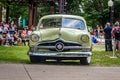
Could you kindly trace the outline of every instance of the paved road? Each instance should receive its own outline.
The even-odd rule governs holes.
[[[120,67],[96,67],[90,66],[74,65],[62,65],[46,64],[0,64],[0,80],[120,80]]]

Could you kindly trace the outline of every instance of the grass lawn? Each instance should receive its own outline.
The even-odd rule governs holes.
[[[119,52],[115,52],[115,56],[113,56],[113,52],[111,51],[105,51],[105,46],[103,45],[95,45],[97,46],[93,46],[93,52],[92,50],[93,54],[91,61],[91,65],[95,65],[106,66],[120,66],[120,53]],[[116,58],[111,58],[113,57],[118,57]]]
[[[10,46],[8,47],[4,46],[0,46],[0,63],[29,63],[29,61],[30,63],[29,58],[27,54],[28,48],[29,50],[28,46]]]
[[[0,63],[30,63],[29,58],[27,54],[28,48],[29,50],[28,46],[11,46],[7,47],[3,46],[0,46]],[[104,46],[105,45],[96,45],[94,46],[93,47],[93,52],[92,50],[93,56],[92,54],[91,64],[89,65],[98,66],[120,66],[120,54],[119,52],[115,52],[115,53],[117,57],[118,58],[110,58],[112,55],[112,51],[110,51],[106,52]]]

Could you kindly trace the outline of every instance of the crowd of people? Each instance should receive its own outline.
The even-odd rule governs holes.
[[[4,22],[1,22],[0,25],[0,45],[8,46],[12,45],[11,46],[17,45],[21,45],[23,42],[25,46],[26,44],[26,37],[28,37],[32,31],[26,27],[22,30],[20,31],[19,32],[18,28],[16,24],[8,24]]]
[[[113,50],[112,47],[112,40],[116,41],[114,42],[116,43],[113,43],[115,47],[116,50],[120,51],[120,25],[118,21],[117,20],[113,26],[111,26],[109,22],[107,22],[104,28],[101,26],[97,25],[95,31],[94,29],[91,33],[92,37],[92,41],[94,44],[99,43],[97,44],[101,43],[100,39],[103,38],[105,39],[105,47],[106,51],[112,51]]]

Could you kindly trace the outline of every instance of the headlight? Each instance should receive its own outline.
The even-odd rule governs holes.
[[[89,42],[89,36],[87,35],[82,35],[81,38],[82,41],[85,42]]]
[[[30,37],[30,39],[34,42],[40,41],[39,40],[39,36],[36,34],[32,34]]]

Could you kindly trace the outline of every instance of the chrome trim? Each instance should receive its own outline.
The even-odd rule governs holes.
[[[85,49],[90,48],[92,47],[88,47],[78,46],[64,46],[64,49]],[[34,46],[34,48],[40,48],[51,49],[55,49],[57,47],[53,46]]]
[[[55,44],[55,49],[58,51],[63,51],[64,49],[64,44],[61,42],[59,42]]]
[[[48,56],[61,57],[87,57],[92,56],[92,53],[90,52],[54,52],[56,53],[50,52],[28,52],[29,55],[34,56]]]

